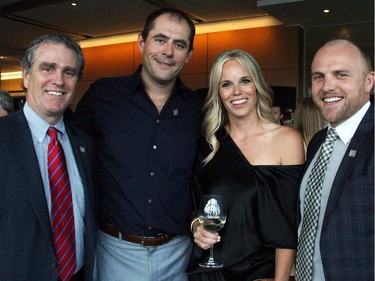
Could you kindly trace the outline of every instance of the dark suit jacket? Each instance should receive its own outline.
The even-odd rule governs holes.
[[[15,114],[0,118],[0,281],[54,281],[58,279],[57,262],[47,204],[38,162],[34,147],[30,130],[22,110],[18,110]],[[85,248],[84,258],[85,266],[85,280],[92,281],[92,276],[96,243],[96,227],[94,211],[94,182],[93,178],[96,160],[96,149],[93,140],[85,134],[65,123],[83,185],[85,197],[85,234],[84,238]],[[85,147],[85,153],[81,152],[81,147]]]
[[[374,280],[374,109],[371,105],[356,131],[343,158],[332,186],[324,218],[320,240],[320,248],[326,281],[333,281]],[[307,158],[307,168],[327,134],[326,129],[316,134],[309,144]]]

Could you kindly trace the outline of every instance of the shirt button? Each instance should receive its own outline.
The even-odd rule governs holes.
[[[156,119],[156,123],[160,123],[160,120],[158,119]]]
[[[147,227],[149,228],[147,229],[152,230],[152,227],[150,226]]]
[[[156,174],[154,172],[150,172],[150,176],[154,176]]]
[[[156,145],[153,145],[153,146],[154,151],[157,147]]]
[[[152,203],[152,199],[148,199],[148,203],[152,204],[150,203]]]

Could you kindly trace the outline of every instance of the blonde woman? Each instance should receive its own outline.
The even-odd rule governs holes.
[[[190,280],[249,280],[275,278],[271,280],[288,280],[294,260],[297,241],[296,206],[298,184],[304,161],[303,139],[296,130],[275,123],[272,111],[272,92],[265,82],[259,66],[253,57],[245,52],[236,49],[223,52],[215,59],[210,75],[209,91],[205,105],[205,117],[203,125],[204,139],[199,146],[196,176],[196,186],[200,194],[214,193],[222,195],[227,213],[227,221],[223,229],[218,233],[212,233],[203,229],[195,219],[192,223],[195,246],[189,268]],[[214,257],[224,265],[219,271],[199,267],[198,263],[207,258],[209,246],[214,244]]]

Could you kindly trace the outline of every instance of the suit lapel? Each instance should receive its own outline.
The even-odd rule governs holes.
[[[332,186],[325,214],[324,222],[327,222],[339,198],[342,191],[345,186],[345,182],[352,171],[358,164],[362,157],[362,154],[368,152],[368,147],[371,143],[370,138],[366,137],[366,133],[370,132],[371,127],[373,131],[373,107],[371,106],[358,127],[356,132],[351,140],[347,150],[341,163],[338,170]]]
[[[327,132],[328,128],[325,128],[317,133],[313,139],[311,141],[308,148],[307,157],[307,161],[305,164],[305,170],[306,170],[314,158],[314,157],[318,151],[318,150],[322,144],[327,134]]]
[[[45,232],[46,237],[50,238],[51,245],[53,248],[53,243],[52,232],[46,200],[43,183],[39,169],[39,165],[35,151],[31,134],[25,117],[22,110],[21,112],[14,113],[16,118],[16,123],[14,127],[13,136],[14,144],[11,148],[15,158],[19,163],[19,169],[18,173],[23,179],[23,186],[28,197],[33,207],[35,214],[41,225],[42,230]]]

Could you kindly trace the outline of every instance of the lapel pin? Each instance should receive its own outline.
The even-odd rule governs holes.
[[[178,109],[174,109],[173,112],[173,116],[177,116],[178,114]]]
[[[85,153],[85,147],[80,146],[80,152]]]
[[[355,157],[356,153],[356,150],[350,150],[349,155],[347,156],[351,157]]]

